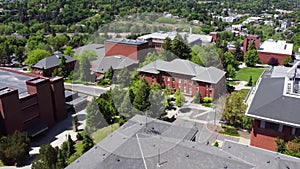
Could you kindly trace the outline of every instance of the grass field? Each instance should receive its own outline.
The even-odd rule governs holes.
[[[251,75],[252,77],[252,81],[254,85],[258,79],[263,72],[263,71],[267,69],[263,68],[244,68],[240,70],[236,73],[236,75],[235,80],[240,81],[244,81],[248,82],[250,77]]]
[[[119,128],[119,124],[117,123],[111,125],[98,130],[92,134],[92,137],[94,141],[96,144],[100,142],[102,140],[108,135],[113,132],[112,131],[112,130],[114,131],[118,129]]]

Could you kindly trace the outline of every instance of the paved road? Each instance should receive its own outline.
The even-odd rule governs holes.
[[[76,84],[64,83],[65,89],[71,90],[74,91],[85,94],[92,96],[96,96],[97,97],[106,92],[111,88],[107,87],[109,88],[103,88],[98,86],[92,85]]]

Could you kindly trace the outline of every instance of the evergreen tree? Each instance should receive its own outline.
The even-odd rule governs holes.
[[[40,148],[38,157],[34,160],[32,165],[32,169],[54,169],[56,168],[57,158],[57,153],[56,149],[51,146],[50,144],[45,144],[47,145],[44,145]]]
[[[165,113],[165,97],[163,93],[160,89],[152,89],[149,96],[149,100],[151,104],[151,105],[149,109],[150,113],[150,117],[155,118],[157,118],[161,116]]]
[[[87,133],[91,133],[94,132],[101,127],[102,124],[104,119],[102,113],[101,113],[98,105],[97,102],[96,98],[94,97],[91,102],[89,102],[86,108],[87,115],[86,116],[86,128]]]
[[[58,69],[58,75],[63,77],[66,78],[68,76],[67,65],[65,56],[62,55],[60,59],[60,61]]]
[[[105,73],[105,78],[110,79],[108,80],[112,81],[114,75],[114,71],[111,65],[110,67]]]
[[[90,76],[91,70],[90,72],[91,65],[89,60],[88,57],[83,57],[80,63],[80,80],[86,82],[90,80]]]
[[[200,104],[202,99],[201,96],[201,95],[200,91],[197,91],[195,96],[194,97],[193,102],[197,104]]]
[[[94,146],[94,143],[92,139],[85,133],[83,133],[83,145],[82,154],[86,152]]]
[[[176,91],[174,95],[176,99],[175,104],[176,102],[176,106],[180,107],[183,106],[185,100],[183,94],[182,94],[180,89],[176,90]]]
[[[226,69],[228,65],[230,65],[235,69],[237,69],[239,64],[239,63],[231,52],[225,52],[224,55],[225,63],[224,65]]]
[[[162,44],[162,48],[166,51],[169,51],[170,52],[172,48],[171,45],[172,47],[172,41],[168,36],[164,41],[163,46]]]
[[[185,44],[183,39],[180,35],[176,35],[175,39],[172,41],[171,50],[171,51],[173,54],[181,59],[190,59],[191,57],[191,49],[186,43]]]
[[[249,80],[247,85],[250,86],[254,85],[253,84],[252,80],[252,76],[250,76]]]
[[[125,97],[124,97],[122,102],[118,110],[118,111],[120,114],[128,119],[131,119],[129,118],[133,117],[132,111],[131,111],[133,107],[131,102],[130,95],[130,91],[131,91],[133,90],[128,90],[128,91],[125,95]]]
[[[119,74],[117,79],[117,83],[121,86],[119,87],[128,87],[130,83],[130,74],[127,68],[126,67],[122,69]]]
[[[138,110],[143,111],[143,112],[149,109],[150,103],[149,101],[150,87],[145,77],[143,77],[140,81],[140,82],[135,91],[137,91],[133,94],[135,94],[135,98],[133,102],[133,106]]]
[[[72,156],[75,152],[74,142],[73,141],[70,135],[68,135],[68,141],[67,139],[68,147],[67,156],[70,157],[71,157],[71,154]]]
[[[240,43],[238,42],[235,43],[235,48],[234,55],[237,61],[243,61],[244,59],[243,60],[243,55],[240,45]]]
[[[14,165],[15,163],[20,164],[29,156],[30,144],[30,140],[27,135],[27,133],[23,132],[16,131],[13,135],[9,136],[5,136],[1,137],[0,142],[0,160],[6,165]]]

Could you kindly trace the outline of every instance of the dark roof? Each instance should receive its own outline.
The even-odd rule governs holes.
[[[258,84],[257,83],[257,88],[251,103],[245,115],[255,118],[282,124],[300,127],[300,114],[298,113],[300,109],[300,98],[289,96],[284,94],[285,76],[283,71],[287,69],[279,68],[275,68],[277,69],[271,70],[274,72],[266,72],[262,75],[260,80]]]
[[[65,57],[66,61],[66,63],[68,63],[76,61],[75,59],[69,56],[61,54],[62,53],[57,53],[52,56],[45,58],[39,61],[39,62],[32,66],[32,68],[45,69],[47,69],[59,66],[61,56],[63,55]]]
[[[94,72],[104,73],[105,72],[111,67],[115,70],[119,70],[132,65],[134,64],[138,64],[138,62],[130,58],[123,56],[120,55],[116,56],[109,56],[101,58],[99,58],[96,60],[92,62],[92,66],[91,70]]]
[[[136,45],[136,46],[148,43],[147,41],[135,40],[130,39],[118,38],[112,38],[114,39],[109,39],[104,42],[116,43],[130,45]]]
[[[224,151],[250,163],[254,165],[254,169],[299,169],[300,167],[300,162],[299,158],[294,157],[267,150],[251,146],[249,146],[226,140],[223,144],[222,149]]]
[[[150,169],[159,167],[166,169],[180,169],[185,168],[194,169],[203,168],[207,169],[234,168],[240,168],[247,169],[253,168],[253,165],[244,162],[235,157],[231,156],[217,148],[189,141],[190,140],[175,138],[168,134],[163,134],[167,131],[181,137],[195,128],[186,128],[178,126],[173,128],[174,124],[149,118],[146,120],[149,121],[146,128],[150,129],[155,126],[157,132],[153,133],[145,131],[145,117],[137,115],[126,123],[115,132],[111,134],[98,144],[67,167],[67,169],[79,169],[83,168],[96,169],[141,169],[145,168],[145,165]],[[154,134],[160,131],[161,134]]]

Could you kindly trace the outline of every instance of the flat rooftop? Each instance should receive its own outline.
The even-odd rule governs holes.
[[[0,68],[0,88],[9,87],[13,88],[18,89],[18,93],[21,94],[27,92],[26,81],[32,79],[33,79],[33,77],[29,75],[21,74],[13,72],[2,70]]]
[[[149,42],[141,40],[123,39],[125,38],[112,38],[114,39],[109,39],[105,41],[107,42],[116,43],[130,45],[141,45]]]

